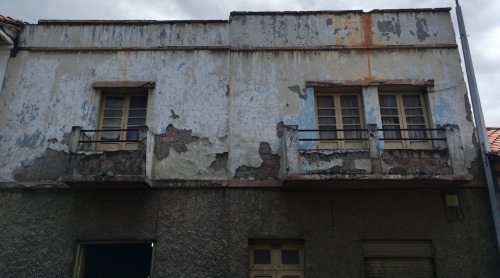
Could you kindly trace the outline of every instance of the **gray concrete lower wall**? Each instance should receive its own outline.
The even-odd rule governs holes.
[[[0,277],[72,277],[75,260],[75,252],[78,241],[93,240],[119,241],[124,240],[151,240],[155,242],[154,277],[248,277],[248,239],[303,239],[305,246],[305,277],[364,277],[363,239],[432,240],[437,277],[500,277],[499,256],[496,251],[491,217],[485,189],[479,188],[463,188],[458,191],[462,214],[454,208],[445,208],[442,190],[352,190],[324,192],[298,192],[256,189],[187,189],[83,191],[0,191],[0,208],[2,212],[0,219]]]

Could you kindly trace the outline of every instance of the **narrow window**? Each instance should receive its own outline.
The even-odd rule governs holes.
[[[78,245],[77,260],[77,264],[75,273],[77,278],[86,278],[90,277],[94,278],[117,277],[131,277],[146,278],[151,277],[151,270],[153,251],[153,242],[135,242],[133,243],[82,243]]]
[[[362,130],[364,126],[362,118],[362,108],[361,95],[356,92],[319,92],[315,94],[316,110],[316,117],[320,140],[319,147],[335,149],[344,148],[362,148],[366,146]]]
[[[304,278],[304,243],[300,240],[250,240],[249,245],[249,268],[250,278],[274,278],[278,277],[297,278]]]
[[[424,99],[422,93],[379,93],[379,100],[382,124],[384,139],[386,148],[397,149],[425,149],[431,147],[429,140],[430,136],[426,110]]]
[[[137,149],[139,141],[139,127],[146,125],[147,103],[148,98],[146,93],[120,93],[120,91],[106,92],[102,96],[101,115],[99,123],[99,131],[97,135],[100,142],[96,145],[98,150],[114,151],[117,150],[132,150]],[[112,131],[116,129],[118,131]]]

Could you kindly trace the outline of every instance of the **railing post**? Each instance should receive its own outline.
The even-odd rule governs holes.
[[[466,173],[465,160],[464,150],[462,144],[459,127],[456,125],[448,124],[444,126],[444,131],[446,139],[446,143],[448,148],[452,170],[454,174],[459,174]]]
[[[380,156],[379,139],[379,135],[378,131],[377,124],[369,124],[367,125],[368,135],[368,142],[372,167],[372,172],[375,173],[381,173],[382,170]]]
[[[146,172],[145,175],[147,179],[151,181],[155,178],[154,175],[154,160],[155,138],[155,134],[146,126],[145,134],[146,138],[146,163],[145,168]],[[141,133],[140,134],[139,139],[142,140]]]
[[[71,131],[70,138],[69,147],[69,151],[74,153],[78,151],[79,143],[81,135],[81,130],[82,130],[80,126],[73,126]]]
[[[283,176],[288,175],[286,174],[300,173],[299,162],[299,150],[298,125],[286,125],[284,131],[282,142],[282,150],[283,154],[281,158],[281,163],[283,171]]]

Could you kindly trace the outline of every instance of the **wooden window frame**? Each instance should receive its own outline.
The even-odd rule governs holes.
[[[304,240],[250,240],[249,243],[248,253],[249,265],[249,278],[260,277],[274,277],[279,278],[285,276],[290,276],[304,278],[304,267],[305,263],[304,258]],[[282,250],[298,250],[299,264],[282,264]],[[254,264],[254,250],[269,250],[270,254],[270,264]]]
[[[358,103],[359,123],[360,129],[365,129],[363,102],[362,93],[357,89],[345,89],[333,90],[316,90],[314,96],[314,101],[316,124],[316,129],[319,130],[321,126],[328,126],[319,123],[319,119],[326,116],[320,116],[318,111],[324,108],[318,108],[318,102],[317,97],[322,97],[326,96],[334,98],[334,107],[336,124],[335,125],[337,130],[346,128],[344,127],[355,125],[353,124],[344,124],[342,119],[349,116],[342,115],[342,109],[347,109],[347,107],[342,107],[341,98],[343,96],[356,96]],[[364,137],[364,132],[360,130],[360,140],[346,140],[345,131],[336,131],[336,139],[328,140],[320,140],[318,144],[318,149],[360,149],[367,148],[367,143]],[[316,136],[321,139],[320,130]],[[350,109],[354,108],[349,107]]]
[[[147,97],[146,106],[146,114],[144,117],[145,124],[147,121],[147,114],[149,99],[147,89],[125,88],[115,88],[113,89],[105,89],[100,92],[101,97],[98,124],[98,130],[105,129],[104,124],[104,119],[106,99],[108,97],[124,97],[124,102],[122,112],[120,129],[134,128],[138,128],[141,126],[131,125],[129,126],[127,122],[129,118],[128,114],[130,110],[131,97]],[[96,150],[101,151],[138,150],[139,143],[137,142],[96,142]],[[125,140],[127,135],[127,131],[120,131],[119,140]],[[96,139],[101,141],[101,132],[96,132]]]
[[[425,129],[429,129],[430,125],[428,115],[427,104],[425,96],[425,93],[417,90],[405,91],[383,91],[379,90],[378,96],[395,96],[396,100],[398,115],[400,129],[407,129],[412,126],[423,125]],[[432,149],[433,145],[431,140],[427,140],[424,138],[420,139],[400,140],[396,139],[392,140],[385,139],[385,135],[387,131],[384,131],[384,149]],[[422,109],[422,116],[424,120],[424,124],[407,124],[407,117],[411,116],[406,114],[403,99],[404,96],[419,96],[421,107],[411,107],[411,109],[419,108]],[[390,115],[382,115],[382,109],[394,109],[394,107],[384,107],[380,105],[382,127],[384,130],[384,125],[398,125],[396,124],[384,124],[382,118],[392,116]],[[402,130],[400,131],[402,138],[410,138],[408,130]],[[427,139],[433,138],[430,130],[425,130],[425,135]]]

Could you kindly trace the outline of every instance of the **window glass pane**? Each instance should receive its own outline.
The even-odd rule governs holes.
[[[130,99],[130,108],[146,108],[147,106],[147,96],[131,96]]]
[[[422,117],[406,117],[407,124],[425,124],[425,119]]]
[[[293,264],[295,265],[300,264],[299,250],[282,250],[282,264]]]
[[[360,124],[360,118],[358,117],[343,117],[342,120],[343,124]],[[344,128],[345,130],[345,127]]]
[[[380,107],[397,107],[396,96],[394,95],[380,95],[379,97]]]
[[[107,96],[105,102],[105,108],[118,109],[123,109],[124,99],[124,97],[115,97]]]
[[[120,132],[118,131],[104,131],[106,132],[101,132],[101,140],[120,140]]]
[[[139,138],[139,131],[137,130],[133,130],[131,131],[127,131],[126,134],[126,140],[138,140]]]
[[[348,139],[360,139],[362,138],[361,131],[360,132],[361,126],[359,125],[353,125],[349,126],[344,126],[344,129],[350,130],[349,129],[355,130],[353,131],[344,131],[344,137]]]
[[[333,97],[329,96],[319,96],[316,98],[317,102],[317,107],[320,108],[333,108],[334,106],[334,101]]]
[[[270,264],[271,262],[271,254],[270,250],[254,250],[253,252],[254,260],[254,264]]]
[[[412,116],[419,115],[419,116],[423,115],[423,112],[421,108],[415,108],[411,109],[405,109],[405,114],[408,116]]]
[[[403,103],[404,107],[421,107],[420,96],[418,95],[403,95]]]
[[[397,117],[382,117],[382,123],[385,124],[399,124],[399,118]]]
[[[414,131],[408,131],[409,140],[410,139],[423,139],[427,138],[426,131],[424,130],[418,130]],[[416,125],[408,127],[410,129],[424,129],[425,127],[425,125]]]
[[[126,124],[130,127],[131,126],[138,126],[145,125],[145,119],[143,118],[129,118],[128,120],[128,124]]]
[[[336,123],[336,121],[334,117],[321,117],[319,118],[318,119],[318,123],[321,125],[326,124],[335,125]]]
[[[132,110],[129,110],[129,113],[128,117],[145,117],[146,115],[146,110],[144,109],[136,109]]]
[[[355,116],[359,115],[359,109],[342,109],[342,115],[345,116],[350,116],[357,115]]]
[[[381,115],[398,115],[398,110],[396,109],[381,109]]]
[[[104,113],[104,117],[114,117],[121,118],[122,116],[122,112],[124,111],[120,110],[105,110]]]
[[[337,139],[337,132],[335,131],[320,131],[320,139]],[[322,130],[336,130],[336,126],[320,126],[319,129]]]
[[[103,128],[105,129],[107,127],[121,127],[121,118],[104,118],[103,121]]]
[[[399,131],[400,127],[399,126],[391,125],[383,125],[384,132],[383,132],[385,140],[386,139],[401,139],[402,137],[400,129]],[[394,129],[394,131],[393,131],[389,129]]]
[[[349,107],[358,107],[358,100],[357,96],[340,96],[341,102],[341,106],[342,108]]]
[[[333,109],[318,109],[318,116],[335,116],[335,110]]]

